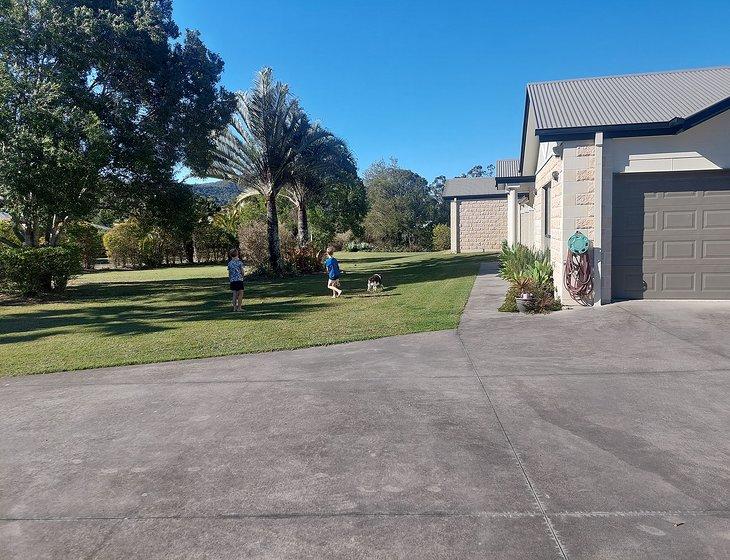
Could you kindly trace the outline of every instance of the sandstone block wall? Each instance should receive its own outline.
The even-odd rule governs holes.
[[[507,202],[506,198],[501,198],[466,200],[459,201],[459,247],[461,252],[476,252],[495,251],[500,249],[502,241],[507,238]]]
[[[540,248],[549,248],[554,271],[554,279],[558,294],[565,303],[573,303],[572,299],[563,286],[563,269],[566,256],[568,240],[576,231],[580,231],[593,241],[595,237],[595,181],[596,151],[592,141],[563,142],[562,157],[552,156],[536,174],[535,221],[535,245]],[[549,242],[545,240],[542,222],[543,217],[544,193],[543,187],[549,183],[551,187],[551,206],[550,211],[551,225]],[[553,175],[557,171],[557,180]]]

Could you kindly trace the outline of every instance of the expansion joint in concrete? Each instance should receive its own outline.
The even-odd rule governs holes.
[[[511,440],[502,422],[491,398],[472,358],[462,339],[458,328],[456,329],[456,335],[467,359],[469,365],[477,380],[500,429],[511,451],[538,508],[547,528],[549,536],[553,541],[563,559],[568,560],[568,556],[565,547],[562,543],[549,517],[545,507],[528,475],[524,465]]]

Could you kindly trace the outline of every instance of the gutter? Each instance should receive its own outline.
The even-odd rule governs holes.
[[[605,138],[612,138],[667,135],[675,135],[694,127],[730,109],[730,97],[729,97],[686,118],[676,117],[668,121],[661,122],[608,125],[581,127],[551,128],[536,129],[535,133],[543,142],[589,139],[594,139],[596,133],[602,132]],[[525,142],[523,130],[523,151]]]

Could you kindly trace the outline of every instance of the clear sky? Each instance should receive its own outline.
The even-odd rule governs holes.
[[[276,78],[287,83],[311,116],[348,141],[362,170],[379,158],[397,157],[399,163],[431,180],[437,175],[456,176],[476,164],[486,165],[499,158],[518,157],[526,82],[730,64],[730,1],[585,1],[499,2],[447,0],[434,1],[268,0],[174,0],[175,19],[180,27],[198,29],[209,48],[221,54],[226,63],[224,82],[229,89],[248,89],[258,68],[272,66]]]

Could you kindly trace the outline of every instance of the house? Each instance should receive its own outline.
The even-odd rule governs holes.
[[[450,203],[451,251],[457,253],[494,251],[499,250],[502,242],[507,236],[507,200],[508,194],[505,189],[497,189],[495,179],[491,177],[462,177],[447,180],[442,195],[443,199]]]
[[[497,188],[507,191],[507,240],[550,249],[556,286],[563,301],[571,301],[562,281],[569,237],[578,230],[591,239],[595,305],[626,299],[730,299],[730,73],[730,67],[724,67],[535,83],[527,85],[520,158],[496,163]]]

